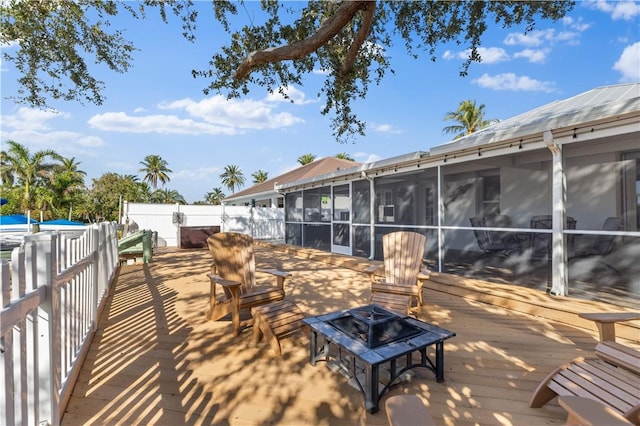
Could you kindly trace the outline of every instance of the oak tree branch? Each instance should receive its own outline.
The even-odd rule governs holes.
[[[334,15],[326,19],[315,33],[311,36],[299,42],[289,45],[261,50],[253,52],[242,62],[234,74],[234,77],[239,80],[246,78],[253,70],[262,65],[287,60],[299,59],[308,55],[327,43],[343,28],[350,22],[359,10],[372,10],[366,14],[372,16],[374,8],[370,7],[372,2],[375,6],[375,2],[365,1],[345,1],[340,6]],[[369,23],[367,33],[370,31],[371,23]],[[365,22],[360,31],[361,33],[365,26]],[[359,32],[357,40],[361,37]],[[355,58],[355,53],[353,58],[351,64]],[[364,42],[364,37],[360,43]]]

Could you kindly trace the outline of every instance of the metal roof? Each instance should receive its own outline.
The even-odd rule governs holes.
[[[623,115],[640,112],[640,83],[631,83],[596,88],[570,98],[553,102],[497,123],[472,134],[432,148],[427,152],[419,151],[324,174],[319,174],[297,180],[291,180],[278,186],[279,189],[288,190],[340,178],[352,178],[362,173],[397,167],[457,152],[467,151],[474,148],[526,138],[538,137],[542,139],[542,133],[549,130],[580,127],[599,121],[618,118]]]
[[[640,82],[620,85],[599,87],[570,98],[553,102],[532,110],[497,123],[472,134],[432,148],[429,151],[431,155],[438,155],[513,139],[523,138],[550,130],[580,126],[593,121],[614,117],[631,112],[640,111]]]

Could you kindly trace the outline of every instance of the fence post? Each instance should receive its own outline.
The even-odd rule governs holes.
[[[90,305],[92,322],[91,331],[95,332],[97,328],[98,318],[98,307],[100,280],[99,272],[101,269],[101,260],[99,248],[100,247],[99,240],[100,235],[98,227],[92,226],[89,231],[91,238],[91,251],[93,259],[91,272],[92,274],[92,302]]]
[[[57,269],[57,247],[58,235],[51,233],[40,233],[31,235],[24,235],[25,251],[29,254],[28,246],[35,245],[34,255],[31,260],[27,259],[27,263],[33,272],[34,287],[45,287],[47,291],[46,300],[39,307],[39,318],[44,325],[39,328],[41,336],[38,354],[39,354],[39,407],[38,417],[42,422],[49,418],[52,425],[60,424],[59,401],[59,391],[61,382],[60,363],[61,358],[60,337],[61,333],[59,319],[59,291],[56,299],[56,289],[53,284]]]

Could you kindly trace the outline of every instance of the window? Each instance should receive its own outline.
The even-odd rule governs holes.
[[[480,181],[481,185],[480,204],[480,216],[495,216],[500,214],[500,175],[493,175],[491,176],[483,176]]]
[[[435,189],[433,185],[428,184],[425,188],[425,225],[435,225]]]
[[[295,192],[286,194],[286,202],[285,219],[287,222],[296,221],[302,221],[302,202],[303,200],[301,192]]]
[[[636,231],[640,229],[640,152],[627,153],[622,155],[623,165],[623,193],[624,223],[626,231]]]

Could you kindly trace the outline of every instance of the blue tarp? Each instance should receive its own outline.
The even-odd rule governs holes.
[[[52,220],[40,222],[41,225],[62,225],[81,226],[86,226],[86,224],[84,223],[66,220],[67,219],[55,219],[57,220]]]
[[[8,200],[4,198],[0,198],[0,206],[8,203]]]
[[[0,217],[0,225],[18,225],[30,223],[34,224],[39,222],[31,218],[29,223],[26,215],[4,215]]]

